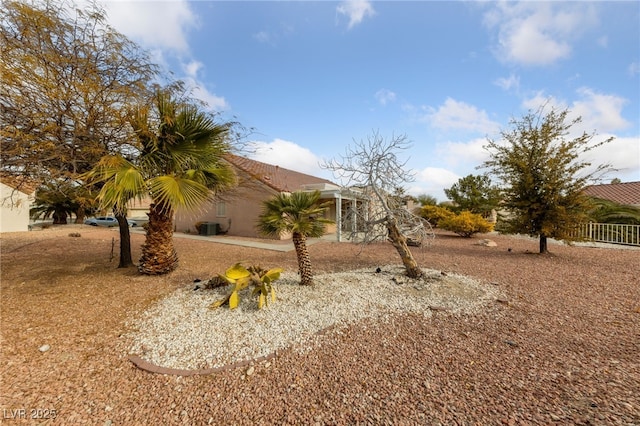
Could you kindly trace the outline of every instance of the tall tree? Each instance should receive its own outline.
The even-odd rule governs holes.
[[[486,175],[471,175],[461,178],[448,189],[443,190],[448,198],[454,202],[456,211],[469,211],[486,217],[490,214],[492,210],[497,209],[501,199],[500,190],[496,186],[492,184],[490,177]]]
[[[107,25],[106,13],[93,2],[81,10],[70,0],[47,0],[40,2],[28,2],[5,0],[0,8],[0,168],[14,176],[21,176],[24,182],[32,181],[46,183],[57,181],[79,186],[86,184],[78,176],[90,170],[103,155],[129,152],[128,146],[134,138],[127,114],[129,107],[148,97],[149,82],[156,76],[157,67],[150,62],[149,56],[134,43]],[[130,259],[129,228],[120,226],[120,260]],[[80,207],[76,212],[76,220],[81,222],[84,210]]]
[[[150,196],[152,200],[147,231],[138,268],[141,273],[152,275],[168,273],[177,267],[178,259],[173,243],[173,224],[174,214],[177,209],[196,209],[219,192],[231,187],[235,182],[234,172],[222,158],[230,149],[229,130],[232,125],[216,123],[215,116],[202,111],[198,106],[186,100],[177,99],[170,91],[158,90],[152,108],[141,106],[132,111],[130,118],[137,137],[139,151],[133,162],[120,155],[111,155],[103,157],[98,164],[88,175],[92,182],[101,183],[102,188],[98,198],[102,206],[115,206],[114,210],[121,213],[130,199]]]
[[[408,211],[405,207],[399,204],[396,192],[398,188],[402,188],[404,184],[413,180],[413,174],[405,169],[406,162],[399,159],[398,154],[410,146],[406,135],[394,136],[387,140],[375,131],[366,141],[362,140],[347,148],[346,153],[340,160],[333,159],[324,163],[323,167],[333,171],[338,178],[346,183],[346,187],[355,186],[367,194],[371,202],[367,207],[367,211],[360,214],[360,220],[364,221],[366,230],[365,243],[381,238],[390,240],[400,256],[407,275],[412,278],[420,278],[423,274],[407,244],[409,236],[420,241],[427,233],[422,219]],[[385,229],[384,233],[379,232],[380,225]]]
[[[421,207],[424,206],[436,206],[438,203],[437,198],[434,196],[426,194],[421,194],[417,196],[417,200]]]
[[[584,160],[582,154],[594,148],[610,142],[612,138],[596,143],[592,141],[595,135],[584,133],[577,137],[569,138],[571,128],[580,122],[582,118],[568,119],[569,110],[557,111],[553,109],[545,115],[543,107],[535,113],[531,112],[519,120],[511,120],[512,129],[501,131],[502,140],[490,140],[487,147],[492,158],[484,163],[503,184],[504,206],[511,214],[506,220],[505,232],[526,234],[539,237],[539,253],[548,253],[547,237],[568,241],[574,240],[575,224],[585,220],[588,209],[588,199],[582,192],[588,183],[598,177],[610,167],[606,163],[591,168],[591,163]]]
[[[312,266],[306,242],[309,237],[313,238],[322,236],[325,231],[325,225],[332,222],[323,216],[328,204],[319,204],[320,191],[310,192],[299,192],[290,193],[280,193],[263,203],[263,211],[258,220],[257,228],[261,234],[269,236],[279,236],[285,233],[291,233],[297,257],[301,285],[309,285],[313,284]]]
[[[2,170],[46,182],[59,178],[72,179],[92,168],[103,155],[121,151],[131,140],[131,129],[126,115],[129,105],[136,103],[146,94],[149,81],[155,75],[156,67],[150,63],[148,55],[124,36],[107,25],[105,13],[92,2],[86,9],[77,9],[71,1],[53,0],[37,3],[3,0],[0,10],[0,152]]]

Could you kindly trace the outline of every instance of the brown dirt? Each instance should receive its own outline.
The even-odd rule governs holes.
[[[360,323],[339,332],[329,332],[318,347],[304,354],[287,349],[270,361],[256,364],[252,376],[243,367],[207,376],[180,377],[149,374],[134,367],[120,347],[121,335],[127,331],[125,322],[176,288],[218,274],[237,261],[296,270],[295,254],[175,238],[180,264],[176,272],[160,277],[139,276],[135,269],[117,270],[117,259],[110,260],[113,237],[117,253],[118,232],[76,225],[33,232],[1,235],[1,344],[0,422],[8,424],[41,424],[55,409],[55,424],[358,424],[551,424],[640,425],[640,251],[551,245],[552,255],[536,255],[537,241],[490,235],[499,247],[474,246],[475,241],[441,233],[429,248],[412,248],[421,267],[469,275],[491,285],[498,285],[507,298],[475,316],[457,316],[438,311],[430,319],[413,315],[390,317],[379,323]],[[315,272],[335,272],[387,264],[398,258],[388,243],[366,248],[361,254],[349,244],[322,242],[309,247]],[[143,235],[131,235],[135,259],[139,258]],[[43,354],[37,349],[47,343],[52,348]],[[81,232],[80,238],[68,237],[69,232]]]

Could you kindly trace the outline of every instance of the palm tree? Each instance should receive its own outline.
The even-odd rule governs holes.
[[[259,218],[257,227],[260,233],[267,236],[279,236],[285,233],[291,233],[296,253],[301,281],[301,285],[313,285],[311,262],[306,242],[308,237],[319,237],[323,235],[325,230],[325,225],[333,221],[323,218],[322,216],[327,207],[327,203],[319,204],[320,192],[300,192],[281,193],[263,202],[263,211]]]
[[[194,210],[220,192],[235,184],[235,173],[221,158],[230,150],[229,137],[230,124],[217,124],[211,115],[203,112],[194,104],[177,101],[168,92],[158,91],[155,98],[156,116],[152,118],[148,108],[140,107],[131,113],[131,123],[139,143],[139,155],[133,160],[129,160],[120,155],[104,156],[92,172],[93,179],[104,183],[98,198],[103,206],[114,206],[116,211],[124,209],[129,200],[147,195],[151,197],[148,227],[138,268],[141,273],[152,275],[168,273],[177,267],[178,259],[173,243],[173,220],[176,209]]]
[[[590,219],[598,223],[628,224],[635,225],[640,225],[640,208],[630,205],[624,205],[608,200],[596,198],[591,198],[591,209],[589,212]]]
[[[76,182],[71,180],[54,180],[39,187],[35,195],[34,203],[30,211],[30,216],[34,219],[53,217],[53,225],[67,224],[68,218],[74,215],[76,216],[76,223],[82,223],[86,214],[91,211],[94,204],[95,194],[91,192],[91,189]]]

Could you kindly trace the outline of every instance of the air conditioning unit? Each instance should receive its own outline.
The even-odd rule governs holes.
[[[218,234],[220,230],[220,226],[218,223],[210,222],[205,222],[201,224],[199,234],[202,235],[208,236],[212,235],[216,235]]]

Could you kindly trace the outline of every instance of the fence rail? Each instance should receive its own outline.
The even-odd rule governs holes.
[[[601,223],[586,223],[578,225],[576,232],[577,236],[590,241],[617,244],[640,246],[640,225],[613,224]]]

